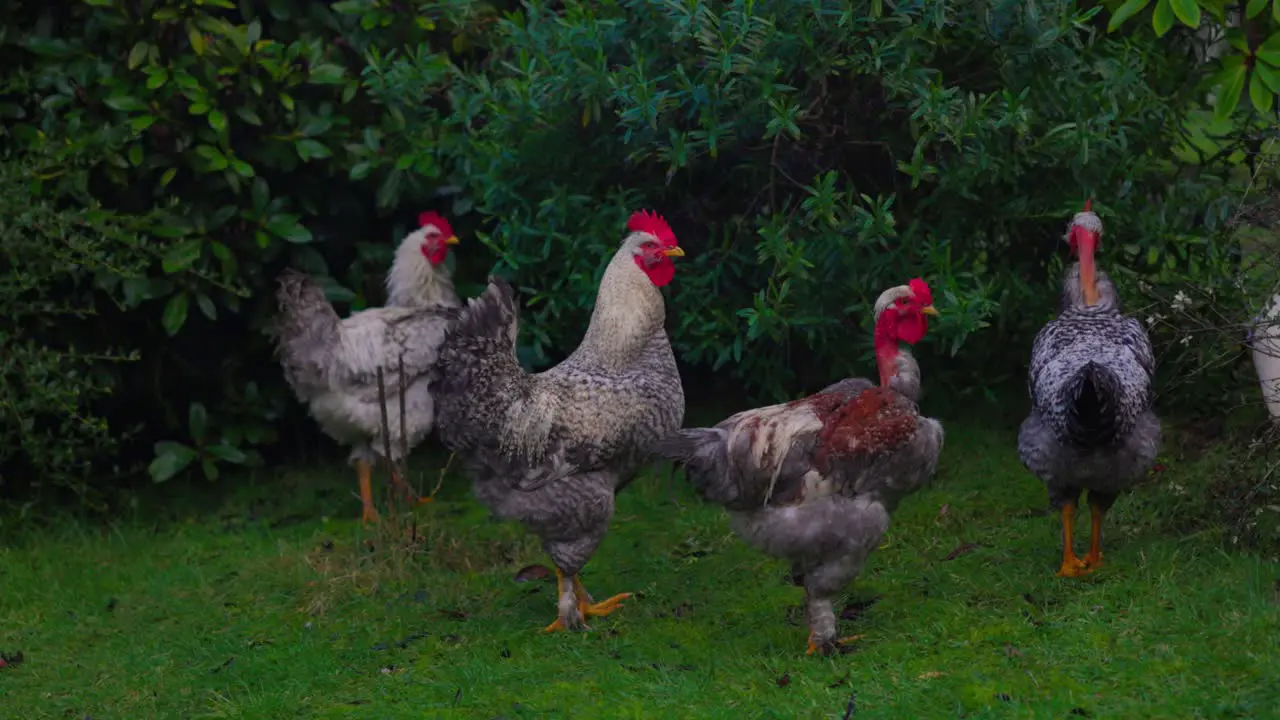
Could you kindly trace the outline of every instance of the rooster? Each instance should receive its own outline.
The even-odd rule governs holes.
[[[1088,201],[1083,212],[1075,215],[1064,238],[1079,260],[1068,268],[1064,279],[1059,317],[1042,328],[1033,345],[1028,382],[1033,408],[1021,427],[1018,440],[1021,462],[1047,486],[1051,505],[1059,510],[1062,524],[1063,558],[1057,575],[1071,578],[1091,572],[1101,564],[1101,528],[1104,515],[1120,493],[1152,466],[1160,442],[1161,424],[1152,410],[1155,361],[1149,338],[1138,320],[1123,315],[1115,286],[1104,272],[1095,270],[1094,254],[1104,228]],[[1072,535],[1074,513],[1082,490],[1087,490],[1092,522],[1090,550],[1082,560],[1073,553]]]
[[[614,510],[614,496],[649,459],[652,444],[682,424],[685,399],[671,347],[664,329],[665,305],[660,289],[674,279],[673,257],[684,256],[671,229],[660,216],[640,211],[629,218],[628,233],[600,280],[595,308],[581,344],[567,359],[543,373],[524,372],[516,359],[517,311],[511,287],[495,276],[482,296],[471,300],[449,332],[439,363],[440,373],[432,388],[437,404],[438,435],[447,447],[460,457],[473,477],[475,494],[499,519],[519,521],[538,536],[557,569],[558,617],[545,631],[585,629],[585,618],[611,614],[630,593],[623,593],[596,604],[577,576],[604,537]]]
[[[899,344],[914,345],[925,336],[928,315],[936,315],[929,288],[922,279],[882,292],[874,307],[874,347],[879,373],[879,386],[860,378],[846,379],[802,400],[737,413],[712,428],[682,429],[660,442],[657,453],[683,464],[688,478],[705,499],[727,508],[736,534],[764,553],[793,561],[792,577],[806,589],[805,613],[810,630],[807,653],[827,653],[857,637],[838,639],[832,598],[859,572],[888,529],[892,513],[902,498],[922,486],[936,471],[944,437],[942,424],[917,413],[921,374],[913,356]]]
[[[415,445],[433,428],[433,404],[428,384],[448,322],[461,306],[444,263],[450,247],[459,241],[445,218],[431,211],[419,215],[420,227],[401,241],[387,277],[388,306],[368,309],[340,319],[317,284],[310,277],[291,269],[281,274],[277,296],[279,314],[275,330],[277,349],[285,378],[327,435],[353,448],[349,459],[357,468],[363,523],[377,521],[371,486],[372,462],[385,454],[376,371],[383,369],[393,465],[402,452],[399,404],[400,387],[399,362],[404,356],[404,411],[410,448]],[[392,469],[392,481],[412,498],[412,491]]]

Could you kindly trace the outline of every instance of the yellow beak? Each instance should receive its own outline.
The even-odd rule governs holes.
[[[459,240],[456,235],[452,235],[445,240],[446,245],[455,245],[459,244]]]
[[[668,248],[663,251],[664,255],[672,257],[682,257],[686,254],[680,247],[679,246]]]
[[[934,306],[928,305],[921,309],[921,312],[926,315],[935,316],[939,316],[939,313]]]

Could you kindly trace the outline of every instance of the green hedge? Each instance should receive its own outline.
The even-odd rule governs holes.
[[[311,432],[282,384],[264,335],[273,277],[288,264],[324,277],[330,298],[351,309],[381,302],[380,282],[394,243],[424,206],[448,213],[461,233],[459,290],[471,295],[494,265],[526,288],[528,358],[544,364],[574,347],[588,318],[597,280],[631,210],[646,205],[664,212],[688,251],[670,295],[672,335],[682,362],[743,386],[756,399],[786,396],[869,366],[869,305],[881,289],[920,274],[929,280],[942,313],[923,349],[931,386],[949,393],[979,392],[1019,374],[1029,337],[1052,312],[1065,248],[1058,240],[1064,223],[1089,195],[1109,222],[1102,262],[1128,287],[1140,275],[1156,283],[1195,282],[1230,289],[1234,246],[1212,242],[1234,207],[1227,158],[1188,162],[1181,120],[1199,103],[1206,73],[1181,44],[1143,32],[1107,37],[1098,9],[1065,2],[1036,3],[636,0],[512,4],[351,0],[329,4],[296,0],[87,0],[79,3],[7,3],[0,57],[11,71],[0,90],[0,114],[6,118],[6,188],[23,186],[69,224],[88,218],[119,227],[125,261],[40,269],[43,292],[88,303],[99,312],[90,324],[8,319],[6,341],[66,354],[92,368],[92,383],[73,405],[128,438],[56,473],[38,473],[31,445],[0,435],[6,483],[81,481],[115,465],[123,474],[150,463],[156,478],[256,463],[285,427]],[[16,220],[5,231],[30,240],[6,262],[27,265],[48,239],[41,221]],[[79,342],[124,355],[98,361],[78,354]],[[63,409],[52,389],[47,415]]]

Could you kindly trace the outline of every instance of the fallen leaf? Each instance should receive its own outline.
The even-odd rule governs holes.
[[[933,679],[944,676],[946,673],[939,671],[928,671],[917,676],[917,680],[924,680]]]
[[[776,683],[779,688],[785,687],[789,685],[791,681],[789,674],[789,672],[784,672],[782,676],[777,679]]]
[[[938,513],[937,518],[940,520],[948,514],[949,510],[949,504],[944,503],[941,507]]]
[[[960,556],[980,547],[985,547],[980,543],[966,543],[962,542],[942,559],[945,561],[950,561]]]
[[[520,583],[529,582],[545,578],[551,575],[552,571],[545,566],[538,564],[533,564],[520,569],[514,576],[514,582]]]

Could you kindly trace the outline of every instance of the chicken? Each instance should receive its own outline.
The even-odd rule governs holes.
[[[517,312],[512,289],[499,278],[490,278],[488,289],[463,309],[441,352],[439,378],[431,387],[437,401],[438,437],[460,458],[472,476],[475,495],[500,519],[519,521],[539,537],[557,569],[558,617],[545,631],[583,629],[587,617],[609,615],[630,593],[622,593],[596,604],[577,577],[605,535],[614,509],[614,496],[650,458],[652,445],[683,422],[684,397],[672,350],[664,329],[665,305],[660,289],[674,278],[674,258],[684,254],[664,219],[641,211],[630,217],[627,236],[603,273],[591,319],[581,344],[567,359],[545,372],[530,375],[521,368],[516,358]]]
[[[792,576],[806,589],[805,612],[810,631],[807,653],[827,653],[857,637],[838,639],[833,599],[859,572],[888,529],[891,515],[902,498],[920,488],[936,471],[945,433],[939,421],[920,416],[916,407],[920,392],[920,369],[910,353],[899,343],[916,344],[927,331],[926,315],[936,315],[928,286],[920,278],[882,292],[874,307],[874,346],[879,372],[879,386],[860,378],[845,379],[805,399],[737,413],[712,428],[681,429],[658,444],[659,454],[683,464],[688,478],[704,499],[727,508],[735,533],[757,549],[793,562]]]
[[[1072,578],[1089,572],[1101,565],[1101,529],[1103,516],[1121,493],[1152,466],[1160,442],[1161,424],[1152,410],[1155,361],[1148,335],[1138,321],[1122,314],[1117,290],[1105,273],[1095,270],[1094,254],[1102,233],[1102,222],[1087,202],[1084,211],[1074,216],[1065,238],[1079,259],[1068,269],[1064,279],[1059,317],[1042,328],[1033,345],[1028,381],[1033,408],[1020,429],[1018,444],[1021,460],[1047,487],[1051,504],[1060,511],[1064,554],[1058,575]],[[1082,490],[1087,490],[1092,519],[1090,550],[1083,560],[1075,556],[1071,539],[1074,514]]]
[[[363,522],[377,521],[371,486],[372,463],[385,454],[377,380],[378,368],[383,370],[393,466],[402,453],[399,404],[401,355],[404,363],[404,411],[409,447],[415,446],[432,428],[434,413],[429,384],[446,326],[461,306],[444,263],[450,246],[459,242],[446,219],[429,211],[419,216],[420,228],[402,240],[387,278],[388,306],[361,311],[340,320],[319,286],[307,276],[291,269],[281,274],[277,296],[279,311],[275,329],[277,352],[287,381],[327,435],[342,444],[352,446],[350,461],[357,467]],[[412,492],[392,469],[393,482],[412,497]]]

